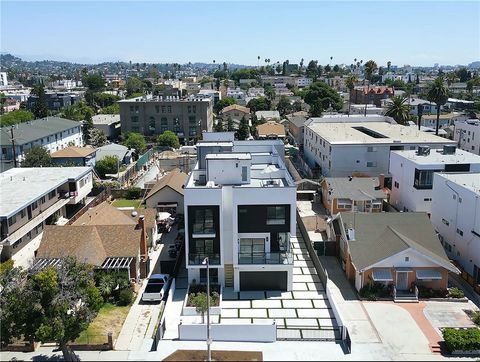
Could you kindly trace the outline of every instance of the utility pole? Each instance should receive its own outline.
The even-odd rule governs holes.
[[[16,169],[17,165],[16,155],[15,144],[15,140],[13,131],[14,127],[15,126],[11,126],[11,130],[10,128],[11,134],[11,138],[12,148],[13,156],[14,166]]]

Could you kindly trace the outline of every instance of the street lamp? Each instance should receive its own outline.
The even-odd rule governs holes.
[[[210,362],[211,360],[211,350],[210,346],[212,341],[210,335],[210,290],[209,269],[209,257],[205,257],[205,258],[202,263],[202,265],[206,265],[207,273],[207,341],[206,339],[207,344],[208,358],[207,360]]]

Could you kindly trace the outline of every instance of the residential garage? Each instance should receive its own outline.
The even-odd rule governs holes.
[[[240,272],[240,291],[271,290],[278,290],[287,291],[287,282],[288,276],[287,271],[257,271],[253,272],[250,271]]]

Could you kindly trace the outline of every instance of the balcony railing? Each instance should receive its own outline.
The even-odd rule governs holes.
[[[238,255],[238,264],[277,264],[275,265],[283,264],[288,265],[293,264],[293,253],[291,245],[289,251],[273,252],[262,252],[240,253]]]
[[[219,265],[220,263],[220,254],[215,254],[195,253],[189,253],[188,264],[191,265],[201,265],[204,259],[207,257],[209,258],[209,264],[212,265]]]

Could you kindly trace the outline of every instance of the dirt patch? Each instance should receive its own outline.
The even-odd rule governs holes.
[[[212,360],[217,361],[263,361],[263,356],[262,352],[244,351],[212,351]],[[166,361],[207,361],[207,350],[178,350],[163,360]]]

